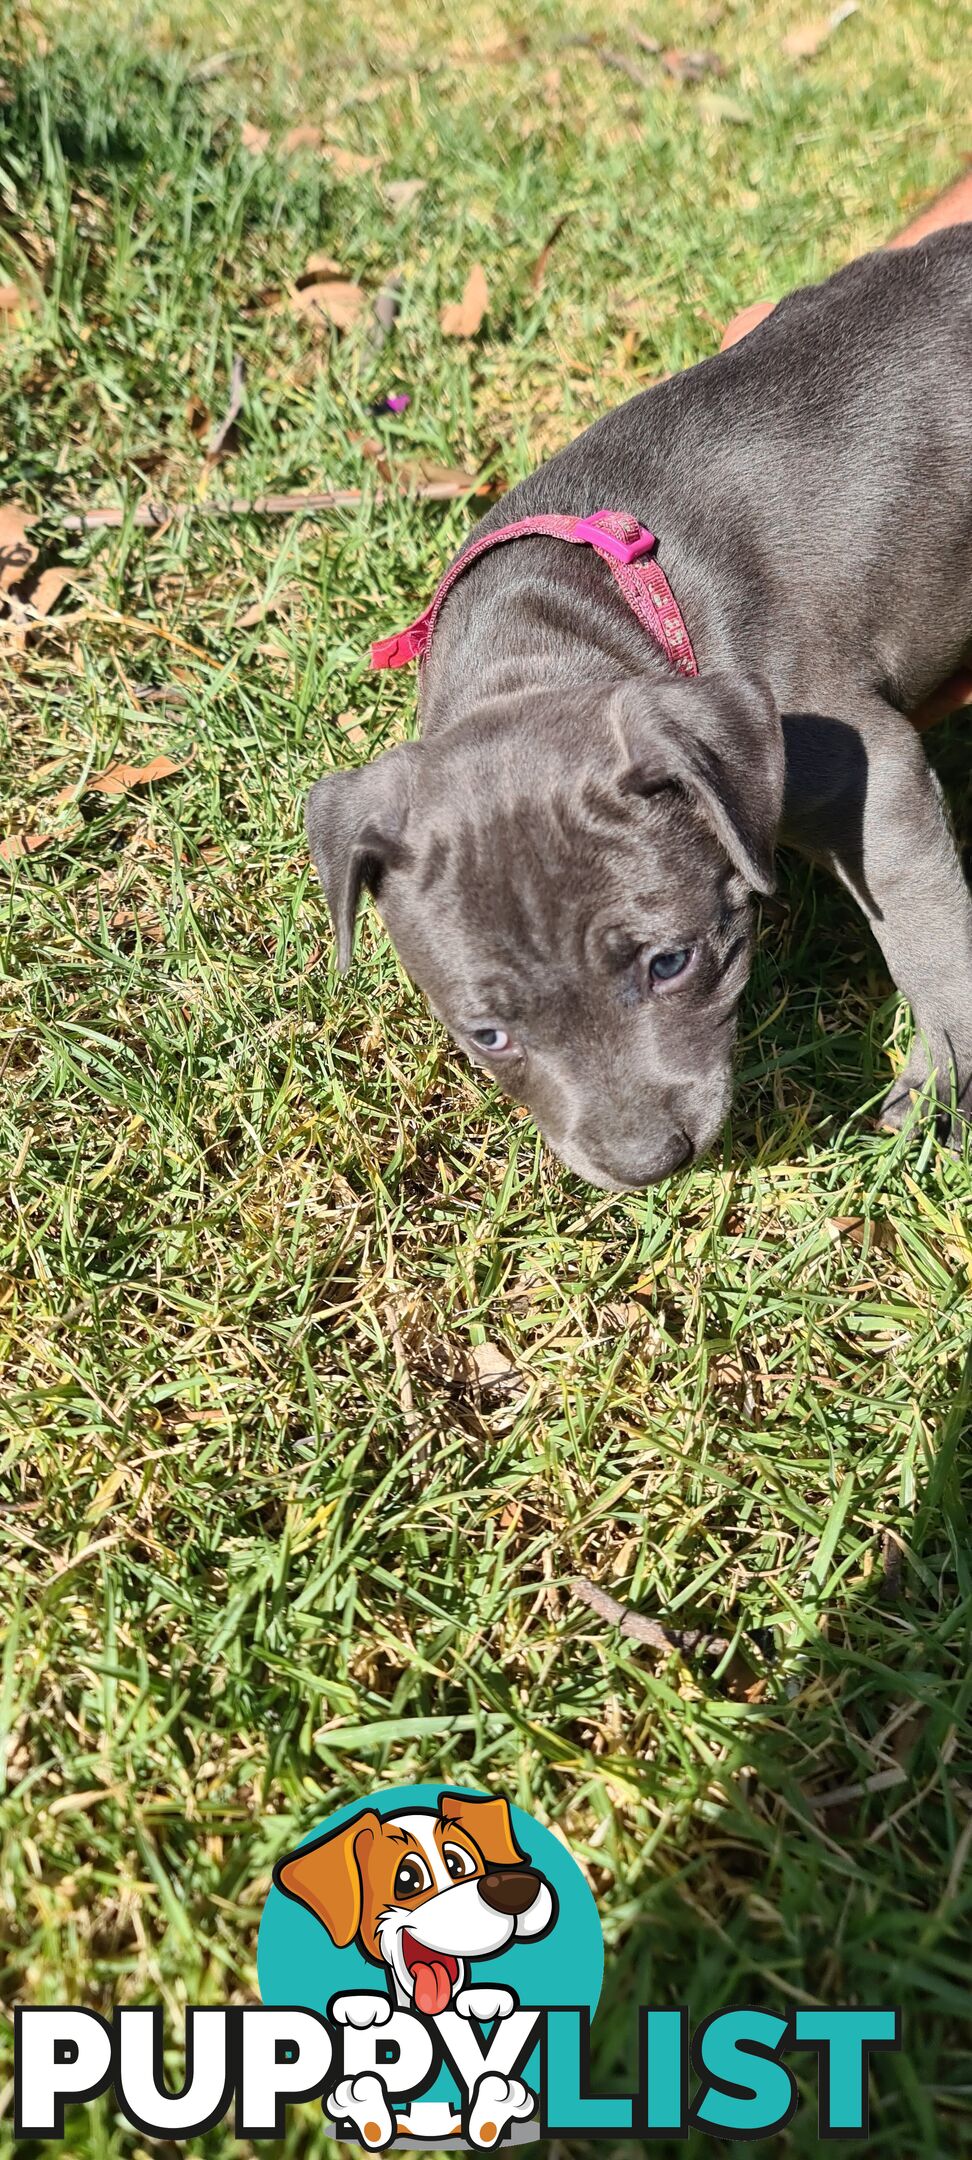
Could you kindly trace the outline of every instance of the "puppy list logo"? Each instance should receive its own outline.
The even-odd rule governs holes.
[[[795,2075],[783,2058],[791,2049],[815,2056],[820,2139],[867,2139],[869,2055],[900,2045],[900,2017],[894,2009],[801,2007],[787,2016],[751,2007],[716,2010],[692,2029],[686,2007],[630,2008],[628,2089],[601,2096],[592,2089],[590,2028],[604,1972],[601,1930],[592,1894],[564,1843],[503,1798],[425,1785],[394,1788],[332,1815],[278,1861],[261,1922],[257,1962],[262,2005],[186,2008],[182,2087],[166,2076],[163,2012],[159,2006],[117,2008],[110,2020],[85,2007],[21,2005],[15,2009],[15,2132],[20,2139],[64,2139],[66,2111],[110,2090],[121,2117],[147,2137],[196,2140],[233,2109],[236,2136],[254,2141],[284,2138],[289,2105],[319,2100],[335,2136],[369,2150],[490,2149],[542,2139],[685,2140],[694,2130],[720,2141],[774,2137],[794,2115],[799,2098]]]
[[[320,2011],[341,2035],[341,2072],[323,2098],[336,2138],[352,2138],[367,2148],[459,2144],[484,2149],[538,2138],[540,2062],[536,2005],[575,2002],[580,1980],[586,2018],[596,2006],[604,1965],[597,1909],[583,1877],[563,1844],[504,1799],[432,1787],[399,1788],[337,1815],[277,1863],[260,1934],[257,1968],[264,2002],[293,2001],[296,1976],[300,1975],[300,2001]]]

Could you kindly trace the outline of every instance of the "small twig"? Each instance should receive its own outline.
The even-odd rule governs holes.
[[[658,1620],[632,1611],[587,1578],[574,1578],[570,1586],[573,1595],[603,1619],[616,1626],[623,1635],[658,1649],[668,1650],[675,1648],[686,1654],[701,1653],[719,1659],[730,1647],[730,1638],[706,1635],[702,1630],[678,1630]]]
[[[59,523],[65,530],[74,532],[121,527],[128,522],[137,527],[155,528],[196,514],[219,518],[254,516],[293,516],[359,505],[365,498],[364,489],[352,489],[245,498],[209,499],[172,503],[144,501],[129,509],[117,504],[79,513],[47,507],[43,516]],[[378,507],[406,491],[423,501],[444,502],[487,491],[488,483],[470,483],[468,479],[428,483],[410,490],[376,489],[369,499]]]
[[[219,458],[226,446],[228,438],[242,409],[244,398],[244,362],[238,353],[233,359],[231,373],[228,405],[223,418],[211,436],[207,447],[206,456],[210,462]]]

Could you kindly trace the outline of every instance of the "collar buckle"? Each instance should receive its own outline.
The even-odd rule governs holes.
[[[630,515],[606,509],[576,521],[574,529],[574,539],[585,542],[622,563],[628,564],[653,551],[657,544],[656,536]]]

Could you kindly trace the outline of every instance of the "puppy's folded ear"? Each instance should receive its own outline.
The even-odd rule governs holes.
[[[768,685],[761,677],[714,673],[693,681],[660,681],[647,675],[622,684],[612,697],[611,713],[622,742],[625,762],[621,785],[624,792],[649,796],[674,785],[694,800],[732,861],[754,891],[768,895],[775,887],[774,852],[783,803],[785,758],[781,719]]]
[[[273,1882],[289,1897],[308,1908],[323,1925],[337,1947],[345,1948],[354,1940],[361,1924],[363,1900],[361,1874],[376,1837],[381,1835],[381,1821],[375,1812],[370,1810],[315,1841],[283,1856],[273,1868]]]
[[[525,1856],[516,1840],[509,1806],[504,1796],[478,1798],[444,1792],[439,1796],[439,1815],[443,1824],[454,1823],[469,1835],[478,1848],[487,1867],[509,1867],[524,1862]]]
[[[413,743],[398,745],[359,770],[327,774],[311,789],[304,811],[310,851],[321,879],[337,939],[339,968],[343,972],[351,962],[357,903],[363,886],[375,891],[383,871],[407,860],[402,840],[420,747]]]

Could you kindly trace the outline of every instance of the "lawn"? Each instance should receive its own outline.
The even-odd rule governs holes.
[[[292,4],[70,5],[4,12],[0,58],[0,279],[21,293],[0,317],[0,503],[32,509],[40,566],[72,573],[47,619],[0,638],[1,834],[44,840],[2,862],[2,1604],[0,1950],[3,2002],[163,2003],[255,2001],[255,1934],[273,1860],[323,1813],[384,1783],[437,1778],[500,1789],[564,1833],[598,1894],[609,1956],[596,2063],[607,2082],[625,2072],[631,2003],[902,2003],[904,2051],[876,2063],[872,2152],[953,2154],[972,2136],[969,2000],[972,1580],[962,1482],[970,1443],[968,1163],[876,1131],[870,1115],[907,1043],[908,1022],[851,901],[792,862],[763,910],[733,1117],[719,1152],[684,1178],[638,1197],[604,1198],[563,1172],[433,1024],[369,912],[352,973],[340,980],[301,829],[303,794],[326,765],[352,764],[412,726],[412,681],[367,673],[367,640],[418,612],[476,505],[421,501],[380,476],[435,465],[510,481],[615,401],[711,351],[735,307],[823,274],[883,237],[950,178],[967,150],[967,12],[922,0],[863,5],[804,61],[782,47],[807,10],[749,0],[624,8]],[[747,1662],[640,1649],[570,1595],[580,1573],[672,1623],[731,1637]],[[293,283],[316,253],[367,296],[345,333],[293,306]],[[320,516],[214,518],[206,501],[307,489],[361,490],[360,502]],[[91,2160],[145,2152],[102,2103],[71,2118],[65,2149]],[[972,834],[967,721],[931,743],[963,838]],[[480,263],[490,304],[475,340],[442,335],[439,317]],[[634,35],[720,56],[725,72],[683,82]],[[206,457],[240,355],[246,403],[221,458]],[[818,2150],[810,2074],[779,2151]],[[177,769],[107,794],[88,782],[161,757]],[[397,326],[377,343],[370,297],[400,275]],[[193,512],[148,531],[130,513],[146,493]],[[72,531],[62,514],[123,503],[121,527]],[[326,2150],[310,2109],[294,2113],[287,2150]],[[208,2156],[239,2150],[226,2128],[194,2142]],[[370,408],[398,388],[412,401],[397,418]]]

